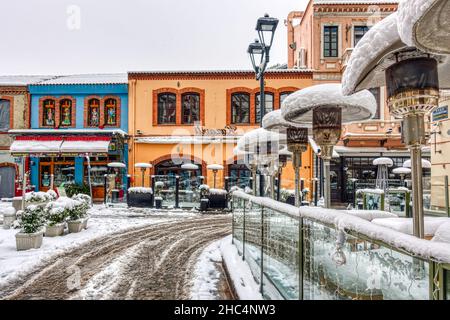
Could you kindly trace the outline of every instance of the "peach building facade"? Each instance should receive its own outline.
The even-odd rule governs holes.
[[[248,174],[242,160],[236,157],[233,152],[238,138],[245,132],[260,127],[259,98],[259,84],[252,71],[193,71],[191,72],[129,72],[129,173],[139,177],[139,170],[134,167],[136,163],[151,163],[153,167],[150,173],[156,175],[178,174],[182,163],[191,162],[199,165],[199,170],[194,174],[204,176],[206,184],[213,186],[213,172],[207,169],[208,164],[221,164],[225,169],[217,174],[217,188],[225,187],[225,177],[231,176],[230,185],[239,184],[239,178]],[[307,70],[269,70],[266,74],[266,111],[278,109],[282,101],[288,94],[312,85],[312,73]],[[310,149],[303,155],[303,167],[300,172],[306,186],[312,188],[312,153]],[[293,173],[292,166],[288,164],[282,177],[282,187],[293,188]]]
[[[287,27],[288,53],[288,67],[297,70],[313,70],[313,84],[330,83],[339,83],[353,49],[358,42],[370,28],[374,24],[396,11],[399,1],[387,0],[361,0],[357,1],[335,0],[310,0],[304,11],[292,11],[284,22]],[[335,149],[340,156],[332,162],[332,202],[353,202],[355,184],[351,181],[369,181],[376,178],[376,169],[372,162],[376,157],[387,156],[393,158],[395,167],[402,165],[403,161],[409,158],[409,154],[401,139],[401,121],[393,118],[389,112],[386,101],[386,91],[384,87],[371,90],[378,102],[378,109],[374,119],[344,126],[342,132],[341,141]],[[399,178],[391,174],[390,179]]]

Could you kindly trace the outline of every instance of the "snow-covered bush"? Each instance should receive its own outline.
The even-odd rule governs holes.
[[[44,215],[46,222],[47,226],[53,226],[59,223],[65,222],[67,218],[68,214],[68,210],[65,209],[65,207],[55,205],[55,202],[49,202],[44,209]]]
[[[73,195],[72,198],[73,200],[80,201],[86,204],[88,210],[91,206],[91,202],[92,200],[90,196],[85,194],[80,193],[80,194]]]
[[[290,189],[284,189],[284,188],[280,190],[280,201],[285,202],[286,202],[288,198],[295,195],[295,191]]]
[[[87,216],[87,211],[90,207],[90,203],[85,197],[77,199],[73,199],[65,197],[61,197],[53,202],[53,207],[56,208],[60,207],[64,209],[67,217],[69,221],[73,221],[81,219]]]
[[[210,192],[210,189],[208,185],[204,184],[203,184],[199,186],[199,189],[201,197],[204,198],[208,196]]]
[[[152,194],[153,192],[152,188],[142,187],[130,187],[129,189],[128,187],[128,192],[131,193],[139,193],[148,194]]]
[[[52,199],[51,195],[45,192],[40,192],[42,191],[36,192],[33,191],[25,194],[25,201],[29,203],[39,203],[46,202],[52,200]]]
[[[160,181],[156,181],[158,182],[155,182],[155,195],[158,197],[162,196],[161,195],[161,193],[164,187],[164,182]],[[156,198],[155,199],[156,201]]]
[[[43,209],[39,206],[34,205],[30,205],[25,209],[21,215],[20,220],[20,225],[22,232],[27,233],[34,233],[40,231],[43,227],[45,223],[45,219]]]
[[[57,193],[53,190],[49,190],[46,192],[48,195],[50,200],[52,201],[56,200],[58,196],[57,197]]]

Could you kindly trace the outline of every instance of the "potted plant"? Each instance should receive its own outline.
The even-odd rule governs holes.
[[[30,205],[22,212],[20,219],[20,223],[21,231],[15,235],[16,239],[16,247],[18,251],[22,250],[26,250],[34,248],[40,248],[42,244],[43,234],[43,228],[45,221],[42,207],[35,205]]]
[[[203,184],[199,186],[200,196],[200,209],[201,211],[205,211],[208,209],[209,203],[209,199],[210,189],[208,185],[204,184]]]
[[[15,208],[11,206],[11,207],[0,208],[0,213],[3,214],[3,228],[5,229],[9,229],[12,225],[13,223],[16,219],[16,210]]]
[[[82,193],[72,196],[72,198],[73,200],[80,201],[85,212],[83,215],[82,220],[82,228],[87,229],[87,225],[89,218],[88,211],[92,206],[92,200],[90,196]]]
[[[308,195],[310,191],[309,188],[304,188],[302,191],[302,201],[301,206],[309,206],[309,202],[306,200]]]
[[[65,221],[67,217],[67,211],[64,206],[55,206],[56,202],[51,202],[44,208],[45,221],[46,219],[45,236],[48,237],[54,237],[63,235],[66,223]]]
[[[155,206],[157,209],[161,209],[162,207],[162,200],[163,202],[162,194],[162,190],[164,186],[164,183],[161,181],[157,181],[155,184]]]
[[[225,209],[227,206],[227,197],[228,193],[226,190],[222,189],[210,189],[209,192],[209,206],[210,208],[219,209]]]
[[[140,187],[132,187],[128,189],[128,195],[127,200],[129,208],[130,207],[152,207],[153,197],[153,192],[152,188]]]
[[[25,202],[29,205],[35,205],[44,207],[48,202],[52,200],[52,195],[46,192],[39,191],[37,192],[31,191],[33,192],[26,193],[25,196]]]

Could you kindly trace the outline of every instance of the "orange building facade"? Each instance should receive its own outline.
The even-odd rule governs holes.
[[[225,177],[230,177],[229,186],[239,184],[241,178],[248,177],[249,172],[242,159],[235,156],[233,152],[237,141],[245,132],[260,127],[259,96],[259,84],[252,71],[195,71],[191,72],[129,72],[129,172],[138,177],[140,173],[139,169],[134,167],[136,163],[149,163],[153,165],[149,174],[155,175],[182,174],[181,163],[196,163],[200,168],[193,174],[204,176],[204,182],[213,187],[213,172],[207,169],[208,164],[221,164],[225,169],[218,172],[215,186],[222,189],[225,185]],[[307,70],[269,70],[266,74],[266,112],[280,108],[282,100],[289,94],[295,91],[312,85],[312,73]],[[312,153],[310,149],[303,156],[303,166],[301,173],[305,186],[312,188]],[[282,176],[282,188],[293,188],[293,167],[288,163]]]

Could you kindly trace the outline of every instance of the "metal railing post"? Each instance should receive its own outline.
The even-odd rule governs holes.
[[[154,207],[156,206],[155,203],[155,177],[156,176],[152,175],[150,177],[150,185],[152,189],[153,195],[153,202],[152,206]]]
[[[304,262],[304,258],[303,245],[304,241],[303,224],[303,219],[300,215],[299,222],[299,300],[303,300],[304,299],[303,294],[303,288],[304,282],[303,284],[304,272],[304,265],[303,267]]]
[[[226,191],[229,192],[229,178],[228,176],[224,178],[224,184],[225,184],[224,186]]]
[[[265,207],[261,206],[261,247],[260,260],[261,258],[260,265],[260,292],[262,296],[263,294],[263,287],[264,267],[264,208]]]
[[[105,174],[104,177],[104,203],[106,206],[107,192],[107,174]]]
[[[242,260],[245,260],[245,251],[246,229],[246,202],[244,199],[243,214],[243,229],[242,246]]]
[[[444,191],[445,189],[445,201],[447,216],[450,217],[450,206],[449,193],[449,189],[448,184],[449,186],[449,180],[448,175],[446,175],[444,181],[445,179],[445,186]]]
[[[180,176],[176,176],[175,179],[175,208],[179,208],[179,188]]]

